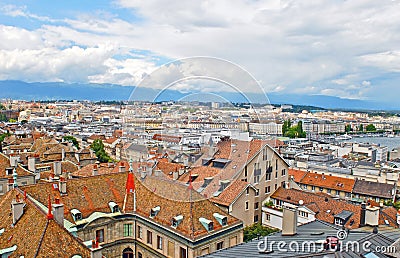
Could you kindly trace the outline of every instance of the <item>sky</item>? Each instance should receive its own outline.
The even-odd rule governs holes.
[[[162,65],[178,59],[203,56],[226,60],[249,73],[257,82],[265,93],[317,94],[390,103],[399,107],[398,100],[400,93],[400,0],[307,1],[247,0],[220,0],[216,1],[188,0],[183,1],[161,0],[70,1],[0,0],[0,80],[20,80],[28,82],[105,83],[124,85],[139,85],[143,78],[157,70]],[[177,89],[185,88],[190,82],[176,84]],[[246,91],[251,91],[252,87],[236,85]],[[210,85],[204,90],[216,90]],[[223,65],[218,73],[225,73]]]

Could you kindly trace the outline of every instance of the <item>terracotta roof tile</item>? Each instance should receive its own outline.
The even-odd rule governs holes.
[[[195,191],[191,190],[179,183],[168,181],[158,178],[148,176],[143,180],[135,177],[135,186],[137,205],[137,213],[148,218],[152,207],[160,206],[161,210],[154,219],[157,222],[174,230],[171,226],[171,221],[174,216],[183,215],[184,219],[180,225],[176,228],[177,232],[193,239],[203,236],[208,234],[198,219],[204,217],[213,221],[215,226],[215,231],[220,228],[219,224],[212,215],[216,212],[228,216],[228,225],[232,225],[241,222],[237,219],[225,213],[208,200],[205,199]],[[41,203],[46,203],[48,194],[50,193],[52,200],[59,197],[65,208],[65,218],[73,222],[70,212],[71,209],[75,208],[79,210],[84,218],[96,211],[101,212],[111,212],[108,204],[111,200],[115,202],[122,208],[125,194],[125,185],[128,173],[114,173],[100,176],[75,179],[71,179],[67,181],[67,195],[61,196],[58,190],[53,190],[52,183],[45,183],[32,186],[27,186],[23,188],[30,195]]]
[[[83,245],[79,240],[75,238],[53,220],[47,220],[46,215],[35,205],[26,199],[26,205],[24,209],[24,213],[14,226],[12,226],[11,205],[12,200],[16,198],[17,190],[13,190],[6,193],[0,200],[0,228],[6,229],[0,236],[0,244],[1,248],[8,248],[17,245],[17,250],[12,253],[10,257],[18,257],[22,256],[29,257],[34,257],[37,250],[39,250],[38,257],[62,257],[66,254],[78,254],[84,257],[91,257],[90,250]]]
[[[228,206],[233,203],[233,202],[249,185],[249,183],[241,180],[235,180],[217,197],[213,197],[211,200],[216,203]]]
[[[311,172],[307,172],[307,174],[301,179],[300,183],[302,184],[311,185],[315,186],[320,187],[337,190],[347,192],[352,192],[355,183],[354,179],[340,177],[327,175],[325,174],[319,174]]]

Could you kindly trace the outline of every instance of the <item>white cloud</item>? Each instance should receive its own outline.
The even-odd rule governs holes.
[[[54,23],[50,17],[39,29],[30,30],[9,26],[1,26],[0,37],[5,40],[0,41],[1,54],[10,60],[0,62],[9,66],[0,66],[1,78],[17,78],[25,80],[34,78],[72,80],[76,78],[83,81],[131,84],[156,68],[154,60],[145,56],[129,60],[119,59],[116,55],[133,56],[129,51],[134,49],[151,51],[151,55],[158,55],[172,59],[193,56],[213,56],[230,60],[246,68],[256,79],[261,81],[266,92],[273,91],[336,95],[344,97],[379,97],[371,93],[383,86],[376,82],[387,74],[400,72],[400,49],[396,42],[400,42],[400,4],[395,1],[356,0],[352,1],[293,1],[289,0],[257,1],[240,0],[236,1],[199,1],[195,0],[181,1],[150,0],[146,1],[118,0],[116,9],[92,14],[80,14],[75,19],[71,18]],[[63,68],[54,68],[48,75],[39,69],[29,68],[13,60],[23,60],[28,63],[32,63],[29,58],[42,58],[39,63]],[[5,14],[16,17],[34,17],[27,7],[7,6]],[[83,62],[82,69],[73,69],[67,66],[74,64],[69,55]],[[129,19],[118,13],[120,7],[131,10],[133,18]],[[233,76],[230,71],[226,71],[226,76]],[[112,46],[108,49],[100,44]],[[77,54],[86,57],[79,59]]]

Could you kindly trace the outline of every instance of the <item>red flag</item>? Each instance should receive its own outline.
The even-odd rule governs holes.
[[[126,189],[127,193],[129,192],[133,193],[135,190],[134,176],[133,173],[128,173],[128,176],[126,185]]]

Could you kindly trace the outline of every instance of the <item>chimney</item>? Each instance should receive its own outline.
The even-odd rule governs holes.
[[[179,177],[179,175],[177,171],[176,171],[174,172],[173,173],[173,180],[177,180]]]
[[[92,243],[90,247],[91,253],[91,258],[100,258],[104,257],[102,255],[102,248],[99,244],[97,240],[92,240]]]
[[[61,194],[67,194],[67,183],[64,177],[60,177],[59,186],[60,195]]]
[[[146,168],[146,170],[147,174],[151,176],[152,174],[152,169],[151,165],[147,165]]]
[[[361,205],[360,221],[360,227],[362,227],[366,225],[366,205],[367,204],[363,203]]]
[[[95,164],[93,166],[92,176],[97,176],[98,174],[98,166],[99,165]]]
[[[55,176],[58,176],[58,178],[61,174],[61,162],[59,161],[55,161],[53,164],[53,169]]]
[[[366,207],[365,219],[365,223],[370,226],[378,226],[379,222],[379,218],[380,208],[378,207],[377,207],[370,206]]]
[[[185,173],[185,169],[181,168],[179,170],[179,176],[183,175]]]
[[[11,178],[8,179],[7,187],[7,191],[9,191],[13,189],[14,187],[14,180]]]
[[[18,163],[18,162],[20,158],[19,156],[10,156],[9,160],[10,162],[10,166],[13,167],[17,167]]]
[[[61,148],[62,161],[66,160],[65,159],[65,152],[64,148]]]
[[[16,200],[13,200],[11,204],[12,208],[13,224],[15,225],[20,218],[21,218],[23,214],[24,202],[21,201],[23,200],[19,200],[18,194]]]
[[[54,220],[62,226],[64,226],[64,205],[60,203],[60,199],[56,197],[54,205],[53,203],[52,205],[52,209],[54,218]]]
[[[297,231],[297,221],[298,221],[297,217],[298,211],[297,212],[297,207],[293,205],[286,204],[283,208],[282,228],[282,236],[291,236],[296,235]]]
[[[141,178],[144,179],[145,178],[147,174],[145,170],[143,170],[140,166],[138,169],[138,173],[139,173]]]
[[[29,157],[28,160],[28,170],[32,172],[36,172],[36,157]]]
[[[158,169],[154,171],[154,175],[157,177],[161,176],[162,172],[162,171]]]
[[[121,162],[121,165],[119,167],[119,172],[125,172],[125,166],[124,162]]]

